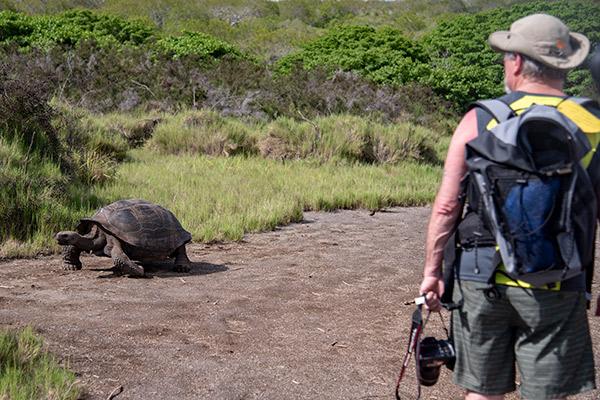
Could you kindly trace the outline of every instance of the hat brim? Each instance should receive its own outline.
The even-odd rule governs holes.
[[[570,43],[573,51],[568,57],[563,57],[539,54],[532,45],[517,35],[508,31],[499,31],[491,34],[488,39],[488,43],[494,51],[503,52],[515,52],[523,54],[552,68],[564,70],[572,69],[584,62],[590,50],[590,43],[586,36],[582,34],[573,32],[570,33]]]

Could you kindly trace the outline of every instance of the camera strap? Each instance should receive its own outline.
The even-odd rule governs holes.
[[[420,371],[419,364],[420,339],[431,314],[431,311],[428,311],[427,315],[423,321],[422,304],[418,304],[416,309],[413,313],[410,334],[410,339],[403,360],[402,366],[398,378],[395,391],[395,396],[396,400],[401,400],[399,391],[400,385],[413,352],[415,356],[415,369],[417,377],[417,395],[416,400],[419,400],[421,396]],[[446,327],[444,319],[441,312],[437,311],[441,319],[443,328],[448,338],[450,333]]]
[[[424,325],[422,314],[422,305],[418,305],[416,310],[413,313],[410,334],[410,339],[404,357],[402,365],[396,385],[395,396],[397,400],[401,400],[399,392],[400,384],[403,378],[413,352],[415,352],[415,362],[416,372],[418,375],[418,362],[419,340],[425,324]],[[417,395],[416,400],[420,399],[421,391],[421,387],[417,378]],[[427,320],[429,315],[428,313]]]

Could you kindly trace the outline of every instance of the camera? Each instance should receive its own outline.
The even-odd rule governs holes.
[[[419,342],[418,359],[418,376],[420,384],[424,386],[432,386],[437,383],[440,373],[441,366],[445,365],[452,370],[456,359],[454,347],[450,340],[439,340],[432,337],[426,337]]]

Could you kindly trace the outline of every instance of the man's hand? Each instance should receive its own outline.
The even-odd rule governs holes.
[[[442,277],[430,276],[426,276],[423,280],[420,287],[420,293],[425,295],[425,305],[428,310],[435,311],[439,311],[441,308],[440,298],[444,291],[444,283]]]

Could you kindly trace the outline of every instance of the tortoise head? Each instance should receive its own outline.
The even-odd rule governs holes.
[[[54,236],[59,245],[68,246],[73,246],[83,251],[92,251],[102,249],[106,242],[104,235],[95,225],[87,234],[83,235],[74,231],[63,231],[59,232]]]

